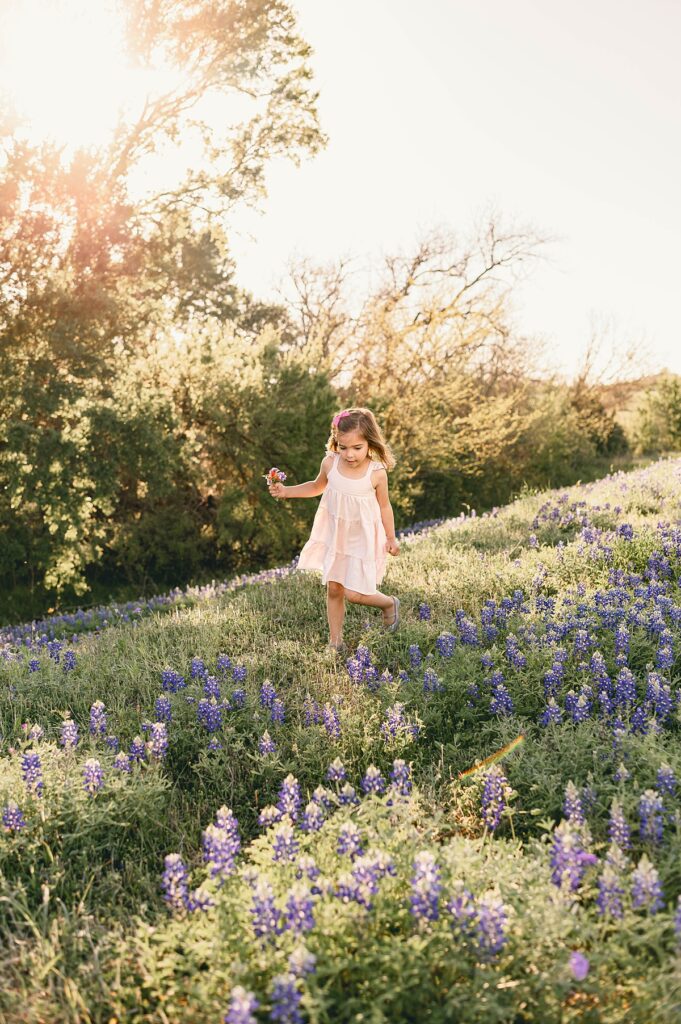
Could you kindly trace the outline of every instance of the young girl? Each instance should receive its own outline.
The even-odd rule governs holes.
[[[395,533],[393,510],[389,500],[387,470],[393,468],[395,460],[371,411],[365,408],[351,408],[338,413],[333,419],[325,457],[316,480],[288,487],[278,482],[269,484],[270,493],[276,498],[313,497],[323,495],[315,516],[310,538],[301,551],[298,569],[322,571],[322,581],[327,587],[327,609],[331,649],[343,650],[342,634],[346,597],[350,602],[382,608],[384,627],[393,632],[399,624],[399,601],[397,597],[383,595],[377,588],[385,573],[386,553],[397,556],[400,549]]]

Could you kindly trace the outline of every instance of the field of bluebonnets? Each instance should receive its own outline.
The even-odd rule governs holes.
[[[681,461],[671,460],[584,486],[523,497],[504,509],[429,526],[405,540],[385,587],[402,598],[403,626],[393,636],[358,606],[349,609],[346,659],[326,651],[323,591],[317,580],[285,569],[228,584],[3,631],[1,652],[0,1019],[7,1021],[274,1022],[531,1021],[667,1022],[681,1015],[681,764],[678,653],[681,636]],[[504,756],[467,771],[510,743]]]

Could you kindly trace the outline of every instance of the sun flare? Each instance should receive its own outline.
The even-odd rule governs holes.
[[[108,139],[123,109],[141,109],[146,95],[154,90],[156,73],[132,66],[125,56],[123,42],[123,22],[114,2],[85,0],[10,0],[3,4],[0,20],[0,92],[7,94],[11,106],[25,123],[24,130],[32,141],[49,138],[70,149],[101,144]]]

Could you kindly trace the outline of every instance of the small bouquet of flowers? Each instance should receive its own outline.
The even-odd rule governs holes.
[[[286,473],[273,466],[264,477],[268,484],[279,482],[283,483],[287,477]]]

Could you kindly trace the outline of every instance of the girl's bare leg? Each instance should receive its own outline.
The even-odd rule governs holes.
[[[330,580],[327,585],[327,613],[330,635],[330,644],[339,645],[342,641],[342,634],[345,611],[345,590],[342,584]]]
[[[383,611],[383,620],[386,625],[390,625],[394,620],[395,605],[392,596],[385,595],[379,592],[369,595],[345,589],[345,595],[350,602],[368,606],[380,607]]]

